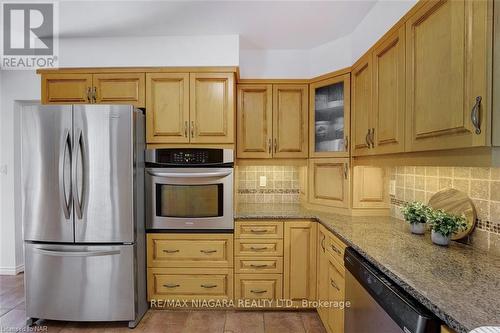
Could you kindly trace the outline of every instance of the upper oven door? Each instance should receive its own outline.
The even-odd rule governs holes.
[[[146,189],[147,223],[148,228],[157,229],[233,229],[233,168],[147,168],[146,173]]]

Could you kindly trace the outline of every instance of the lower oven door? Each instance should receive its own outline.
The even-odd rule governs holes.
[[[147,168],[146,173],[146,199],[147,225],[148,229],[165,229],[230,230],[234,229],[233,216],[233,168]]]

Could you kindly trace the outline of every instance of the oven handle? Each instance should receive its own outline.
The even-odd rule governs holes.
[[[191,173],[175,173],[161,172],[147,171],[147,173],[153,176],[161,177],[180,178],[205,178],[209,177],[211,178],[220,177],[224,177],[229,175],[232,173],[232,169],[231,171],[217,172],[213,172]]]

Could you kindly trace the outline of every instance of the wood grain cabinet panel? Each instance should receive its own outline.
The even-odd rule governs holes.
[[[268,257],[283,256],[283,240],[279,239],[235,239],[235,255],[237,256]]]
[[[321,225],[318,225],[317,255],[317,299],[324,302],[328,301],[328,256],[326,251],[327,241],[327,236],[329,232]],[[323,306],[317,308],[318,313],[321,319],[325,326],[327,325],[328,321],[328,308]]]
[[[389,208],[389,196],[386,184],[388,180],[386,173],[386,169],[382,167],[362,166],[355,166],[353,169],[352,192],[353,208]]]
[[[327,158],[322,159],[309,159],[309,202],[316,204],[320,204],[334,207],[345,208],[349,207],[350,185],[349,158]]]
[[[234,73],[190,73],[190,101],[191,143],[234,143]]]
[[[235,221],[235,238],[248,238],[252,239],[269,238],[276,238],[280,239],[283,238],[283,222],[279,221]]]
[[[373,120],[372,105],[372,65],[371,52],[362,57],[353,67],[352,74],[352,113],[353,123],[352,146],[354,156],[359,156],[372,154],[371,145],[371,136]]]
[[[241,257],[235,257],[235,272],[238,273],[283,273],[283,257],[271,257],[267,258],[257,257],[253,258]]]
[[[406,121],[406,148],[410,151],[416,151],[461,148],[487,144],[486,135],[487,129],[483,126],[487,117],[486,79],[486,45],[485,40],[487,25],[487,19],[484,8],[489,5],[487,1],[446,0],[425,2],[406,22],[406,105],[407,112]],[[477,134],[471,120],[471,113],[477,96],[482,96],[484,104],[479,109],[482,131]]]
[[[341,302],[345,301],[345,287],[344,270],[343,265],[339,265],[335,260],[331,259],[328,262],[328,297],[330,302]],[[337,307],[332,307],[328,309],[328,327],[332,333],[344,333],[344,309]]]
[[[297,85],[283,84],[281,85],[273,85],[273,149],[274,151],[273,156],[279,158],[306,158],[308,155],[308,142],[307,138],[308,134],[308,85]]]
[[[92,74],[61,74],[56,73],[52,74],[44,74],[42,77],[42,87],[41,96],[42,104],[84,104],[92,102],[91,94],[92,86]]]
[[[299,302],[303,300],[316,300],[316,253],[317,225],[317,221],[288,221],[285,223],[284,246],[284,298]]]
[[[189,73],[147,73],[146,78],[146,130],[147,142],[152,143],[189,143]]]
[[[276,300],[282,298],[282,274],[235,274],[235,290],[234,295],[236,300],[241,299],[261,299]]]
[[[272,157],[272,85],[238,85],[237,90],[237,154],[238,158],[268,158]]]
[[[372,54],[373,74],[373,116],[372,121],[374,148],[373,153],[378,154],[404,152],[405,101],[405,33],[404,26],[395,31],[374,49]]]
[[[130,104],[139,107],[145,107],[145,73],[113,73],[111,74],[93,74],[93,85],[95,88],[95,103],[104,104]]]

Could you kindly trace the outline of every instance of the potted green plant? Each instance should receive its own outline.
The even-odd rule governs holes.
[[[429,215],[429,223],[432,229],[431,236],[433,243],[443,246],[448,246],[451,237],[455,232],[465,230],[467,226],[466,219],[464,215],[459,216],[447,213],[442,210],[434,210]]]
[[[420,202],[412,202],[410,203],[405,203],[401,210],[403,215],[405,219],[410,225],[411,232],[415,234],[425,234],[426,224],[427,220],[430,209],[428,206]]]

